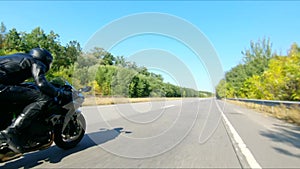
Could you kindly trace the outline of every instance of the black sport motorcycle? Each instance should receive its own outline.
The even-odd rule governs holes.
[[[41,150],[49,148],[54,142],[57,146],[63,149],[69,149],[74,147],[80,142],[83,137],[85,133],[86,122],[84,117],[79,109],[82,105],[85,99],[82,93],[91,91],[91,87],[87,87],[76,90],[71,84],[66,81],[65,80],[63,85],[61,84],[53,83],[55,86],[60,88],[61,90],[70,91],[73,93],[73,98],[71,102],[67,103],[63,103],[59,100],[57,98],[53,98],[53,100],[47,108],[46,112],[40,113],[39,117],[34,119],[29,127],[21,131],[22,144],[21,153],[17,153],[11,150],[8,144],[4,144],[0,145],[0,162],[4,162],[20,157],[25,153],[33,151]],[[2,130],[9,126],[12,122],[22,111],[25,106],[20,103],[12,103],[15,105],[10,108],[9,112],[0,112],[0,130]],[[20,85],[40,90],[35,84],[31,83],[24,83]]]

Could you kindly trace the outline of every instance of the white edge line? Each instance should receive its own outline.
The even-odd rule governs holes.
[[[174,105],[167,105],[160,108],[164,109],[174,107],[176,106]]]
[[[236,142],[240,150],[245,157],[250,167],[250,168],[254,168],[261,169],[262,168],[255,159],[250,150],[249,150],[244,142],[230,122],[227,118],[224,113],[219,106],[217,102],[216,104],[217,106],[222,115],[223,118],[231,133],[235,142]]]

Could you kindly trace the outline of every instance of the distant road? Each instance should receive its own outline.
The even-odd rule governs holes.
[[[82,108],[87,121],[87,133],[80,144],[74,149],[65,151],[58,148],[54,145],[49,149],[43,151],[27,154],[22,158],[6,163],[0,164],[0,168],[127,168],[232,168],[255,167],[268,168],[300,168],[300,128],[263,115],[251,110],[212,99],[181,99],[183,100],[153,102],[104,106],[90,106]]]

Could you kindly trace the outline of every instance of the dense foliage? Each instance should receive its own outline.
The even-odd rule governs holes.
[[[55,77],[59,76],[64,78],[71,82],[78,87],[89,85],[93,86],[93,91],[95,95],[110,96],[135,97],[205,97],[213,95],[208,92],[197,91],[189,88],[179,87],[169,83],[165,83],[161,75],[155,74],[150,72],[144,67],[138,67],[135,63],[129,62],[122,56],[114,56],[101,48],[95,48],[88,52],[83,52],[80,45],[77,41],[71,41],[64,46],[59,42],[59,35],[52,31],[48,34],[43,31],[39,26],[29,33],[23,32],[19,32],[14,28],[8,31],[3,23],[1,23],[0,30],[0,55],[6,55],[18,52],[28,52],[31,48],[40,47],[48,49],[53,54],[54,58],[51,70],[46,77],[50,80]]]
[[[243,63],[236,66],[226,73],[225,79],[221,80],[219,84],[216,88],[217,93],[217,97],[222,98],[236,98],[234,97],[243,98],[275,100],[281,100],[300,101],[300,49],[296,44],[292,44],[291,48],[286,56],[280,56],[272,52],[270,40],[264,40],[255,43],[251,42],[250,49],[243,52],[244,56]]]

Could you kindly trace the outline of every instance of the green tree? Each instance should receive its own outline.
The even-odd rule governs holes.
[[[116,74],[116,69],[118,69],[114,66],[106,65],[107,66],[102,65],[100,66],[99,66],[97,71],[95,79],[100,87],[101,93],[103,95],[111,95],[112,93],[111,87],[112,83],[113,76],[114,78]]]
[[[243,63],[240,64],[234,67],[228,72],[227,71],[225,75],[226,85],[226,97],[249,97],[250,92],[248,88],[250,84],[254,84],[252,80],[256,79],[256,78],[261,76],[268,68],[269,62],[274,56],[272,52],[272,45],[269,39],[262,39],[257,42],[250,41],[250,49],[246,49],[245,51],[242,51],[243,56]],[[224,84],[223,80],[221,86],[220,84],[219,88]],[[224,94],[216,93],[219,96]],[[254,97],[253,93],[251,93],[251,97]],[[222,91],[221,89],[216,91]],[[257,94],[257,92],[251,91]]]
[[[219,83],[216,88],[216,96],[218,99],[225,98],[226,98],[226,80],[224,79],[222,79]]]
[[[114,95],[128,97],[130,96],[130,91],[129,93],[130,88],[130,84],[132,80],[137,74],[138,73],[134,70],[121,67],[117,67],[116,72],[116,74],[113,78],[112,76],[112,81],[111,85],[112,89],[112,94]]]
[[[102,48],[98,47],[94,47],[94,48],[90,50],[91,51],[86,54],[92,55],[96,58],[99,59],[103,59],[104,55],[106,55],[107,51],[106,51]]]
[[[111,53],[107,52],[108,53],[105,53],[101,63],[101,65],[114,65],[115,59],[115,58]]]
[[[6,33],[6,27],[3,22],[1,22],[0,29],[0,55],[4,55],[5,54],[4,49],[4,44]]]
[[[129,96],[132,97],[149,97],[151,92],[151,89],[150,84],[146,77],[145,76],[141,74],[138,74],[133,77],[131,82],[129,86]]]
[[[80,44],[76,41],[70,41],[66,46],[64,49],[63,57],[61,57],[64,62],[62,63],[64,64],[60,64],[64,67],[68,67],[69,65],[73,65],[77,60],[78,58],[81,54],[82,48],[81,50]]]
[[[26,47],[25,47],[27,51],[24,52],[29,52],[29,50],[33,48],[40,47],[47,48],[49,42],[47,41],[47,37],[44,31],[39,27],[38,27],[34,29],[28,34],[24,34],[23,40]]]
[[[123,57],[125,56],[117,56],[115,59],[115,65],[118,66],[123,67],[127,67],[127,63],[125,58]]]
[[[244,83],[242,87],[239,91],[239,97],[245,98],[258,99],[263,99],[265,98],[264,93],[265,93],[264,90],[265,90],[264,83],[262,81],[261,76],[255,75],[251,76],[253,77],[247,79]]]
[[[266,87],[264,90],[266,99],[279,100],[300,100],[300,86],[299,88],[300,80],[300,71],[299,73],[300,65],[300,51],[297,44],[293,44],[288,55],[289,56],[278,56],[274,58],[270,61],[269,68],[262,76],[263,81]]]
[[[20,32],[19,34],[15,28],[13,28],[13,29],[9,31],[5,38],[4,43],[4,49],[6,52],[17,51],[22,51],[23,47],[20,45],[22,44],[21,41],[22,41],[21,39]]]
[[[239,91],[242,87],[244,82],[248,77],[247,73],[246,72],[245,65],[241,64],[238,65],[230,70],[230,71],[226,73],[225,77],[226,82],[230,84],[230,85],[233,89],[233,93],[234,92],[232,96],[238,96],[238,93]]]

